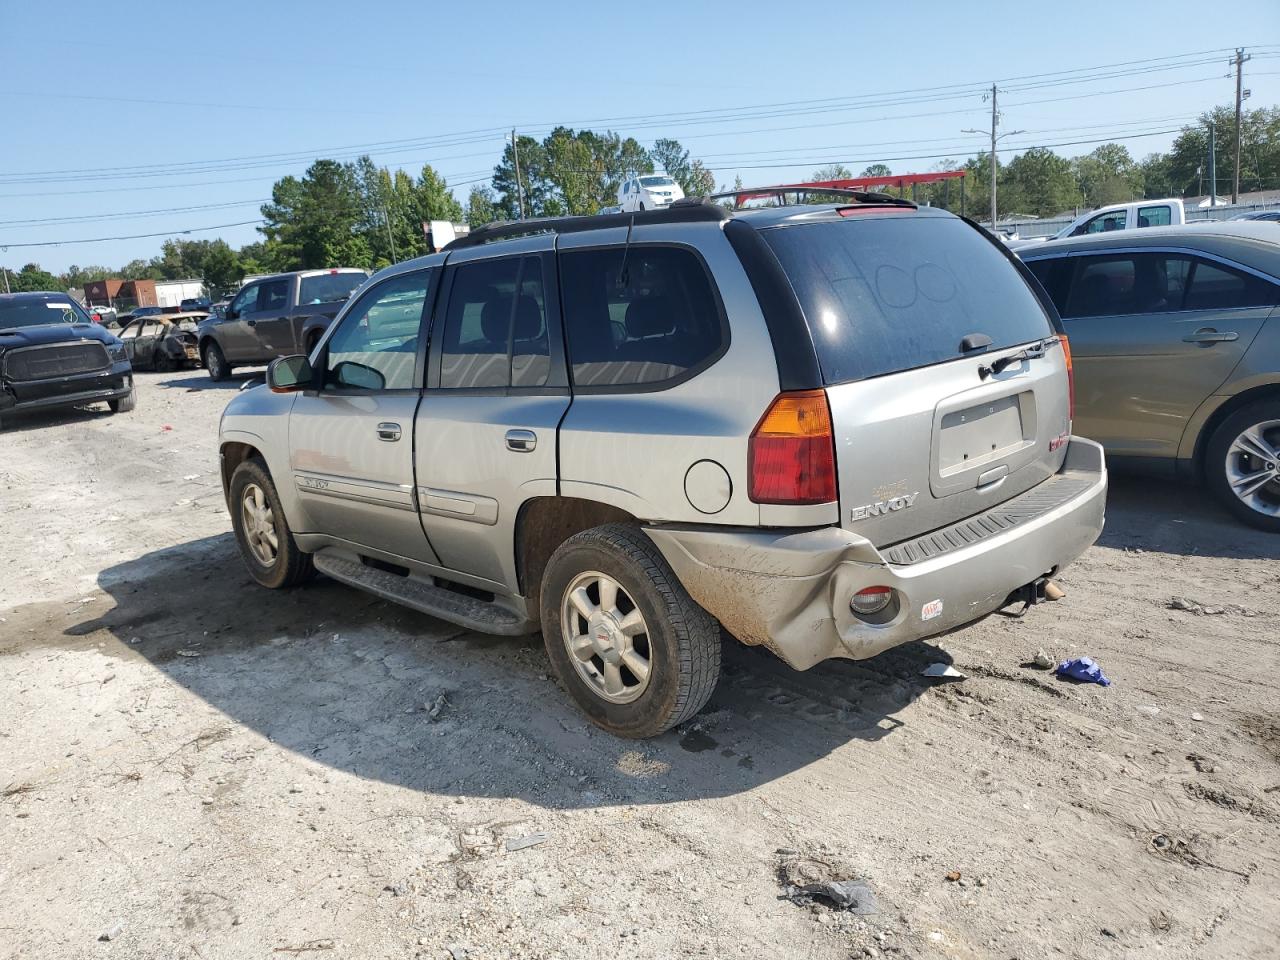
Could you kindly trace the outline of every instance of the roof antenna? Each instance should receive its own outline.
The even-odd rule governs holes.
[[[628,259],[631,242],[632,232],[634,225],[634,213],[629,220],[622,261],[616,282],[618,287],[625,287],[629,285]]]

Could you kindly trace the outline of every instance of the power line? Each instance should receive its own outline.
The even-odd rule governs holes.
[[[117,219],[128,219],[175,213],[182,213],[203,210],[232,208],[240,206],[257,205],[268,203],[270,199],[235,201],[202,205],[166,208],[138,211],[102,214],[20,220],[0,221],[0,226],[28,226],[58,223],[94,222]]]
[[[35,242],[11,243],[0,243],[0,252],[13,248],[25,248],[115,241],[190,234],[265,222],[259,217],[258,219],[208,226],[164,231],[153,233],[132,235],[73,239]]]

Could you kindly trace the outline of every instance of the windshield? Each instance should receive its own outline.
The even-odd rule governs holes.
[[[642,186],[649,187],[674,186],[674,180],[670,177],[666,176],[647,176],[639,178]]]
[[[91,323],[90,319],[72,299],[51,298],[49,299],[24,299],[0,303],[0,329],[13,329],[23,327],[61,323]]]
[[[956,217],[908,216],[781,226],[761,231],[786,272],[806,317],[826,383],[833,384],[949,361],[963,356],[961,341],[972,333],[988,336],[994,350],[1053,335],[1052,324],[1026,281],[990,240]]]
[[[351,294],[367,278],[362,272],[343,272],[311,276],[302,278],[299,300],[300,304],[316,304],[346,300]]]

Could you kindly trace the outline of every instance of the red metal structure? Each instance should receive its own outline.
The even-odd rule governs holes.
[[[779,190],[802,190],[810,188],[835,188],[864,191],[872,191],[886,187],[896,187],[903,192],[909,185],[912,189],[912,199],[916,199],[916,185],[958,179],[960,183],[961,214],[964,214],[964,180],[967,171],[962,169],[920,174],[902,174],[873,177],[847,178],[772,186],[766,191],[760,192],[746,191],[736,194],[735,204],[740,206],[748,200],[776,195]]]

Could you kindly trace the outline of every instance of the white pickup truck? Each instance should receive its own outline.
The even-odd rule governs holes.
[[[1009,247],[1016,248],[1053,239],[1059,239],[1097,233],[1119,231],[1159,226],[1180,225],[1186,222],[1183,201],[1177,198],[1148,200],[1109,205],[1084,213],[1052,236],[1031,238],[1012,241]]]

